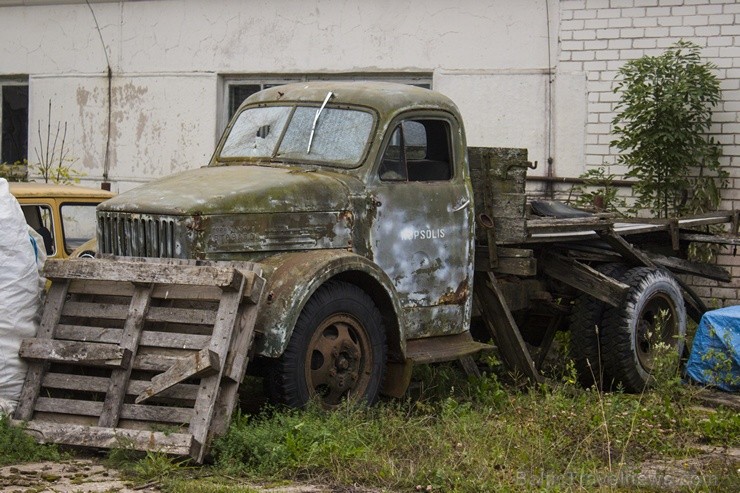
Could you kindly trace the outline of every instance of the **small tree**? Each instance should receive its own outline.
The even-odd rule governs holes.
[[[616,107],[618,113],[613,122],[613,131],[620,136],[610,144],[621,151],[618,162],[628,167],[626,176],[640,180],[635,186],[639,208],[648,208],[658,217],[668,217],[716,209],[720,201],[720,189],[726,186],[728,173],[719,168],[720,147],[713,138],[704,136],[711,126],[712,109],[720,100],[719,80],[712,72],[714,64],[701,62],[699,46],[682,40],[659,56],[645,56],[628,62],[618,71],[621,78],[614,90],[622,96]]]
[[[48,117],[45,136],[42,135],[41,120],[38,121],[38,128],[39,148],[34,148],[38,163],[31,166],[34,171],[41,175],[45,183],[52,182],[58,184],[65,184],[78,183],[84,174],[71,167],[74,161],[68,157],[69,150],[65,148],[67,129],[67,122],[64,122],[63,132],[59,141],[62,130],[61,122],[57,122],[56,130],[52,142],[51,101],[49,99],[48,112]]]

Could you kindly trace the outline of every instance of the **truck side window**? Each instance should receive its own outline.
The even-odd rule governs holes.
[[[402,128],[400,124],[394,131],[390,141],[385,151],[380,167],[380,179],[384,181],[407,181],[407,171],[404,154],[403,137]]]
[[[22,205],[21,207],[27,223],[30,226],[42,237],[47,255],[51,256],[56,254],[55,244],[52,232],[53,231],[52,214],[51,207],[44,205]]]
[[[443,181],[451,179],[452,173],[449,132],[449,124],[443,120],[423,120],[405,120],[395,128],[390,141],[385,151],[380,167],[380,179],[384,181]]]

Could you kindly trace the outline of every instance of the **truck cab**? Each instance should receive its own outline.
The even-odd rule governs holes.
[[[372,401],[378,393],[387,364],[406,363],[409,341],[467,333],[472,309],[474,216],[463,123],[457,108],[447,97],[427,89],[384,83],[313,82],[282,86],[262,91],[246,100],[231,120],[208,166],[157,180],[115,198],[98,207],[98,243],[102,253],[111,255],[259,262],[265,270],[267,297],[257,319],[256,354],[272,360],[277,400],[301,406],[315,393],[324,394],[332,405],[348,393],[359,393]],[[364,373],[373,378],[369,386],[346,383],[361,380]],[[360,307],[343,320],[347,304]],[[306,323],[306,309],[316,319]],[[297,396],[292,380],[299,380]]]

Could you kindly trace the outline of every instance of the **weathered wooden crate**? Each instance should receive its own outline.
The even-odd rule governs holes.
[[[37,338],[23,340],[19,353],[30,365],[14,420],[26,422],[27,430],[41,441],[80,446],[162,451],[169,454],[188,455],[200,462],[205,458],[212,437],[225,431],[237,400],[237,390],[246,369],[259,299],[264,285],[257,263],[208,263],[176,260],[128,259],[108,259],[102,260],[48,261],[43,272],[51,281]]]
[[[474,195],[474,202],[478,223],[476,238],[479,243],[498,244],[514,244],[523,242],[527,238],[526,207],[526,171],[529,166],[526,149],[506,148],[490,148],[468,147],[468,156]],[[487,229],[485,222],[490,219],[491,223]],[[482,213],[488,218],[482,218]]]

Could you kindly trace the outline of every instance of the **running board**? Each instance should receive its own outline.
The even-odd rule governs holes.
[[[494,346],[474,341],[469,331],[455,335],[431,337],[407,341],[406,354],[406,358],[410,360],[415,364],[427,364],[458,360],[462,358],[472,356],[483,350],[495,348]]]

